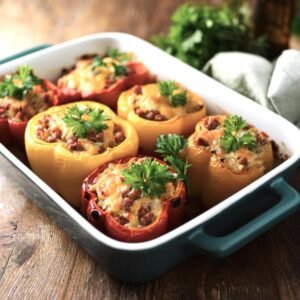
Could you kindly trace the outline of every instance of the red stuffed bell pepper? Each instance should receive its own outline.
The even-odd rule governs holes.
[[[144,242],[155,238],[165,233],[169,230],[181,224],[184,214],[186,198],[185,197],[185,186],[183,182],[177,180],[175,172],[165,163],[156,158],[138,156],[140,157],[130,157],[110,162],[101,166],[92,173],[84,180],[82,192],[82,197],[83,201],[82,205],[83,213],[93,225],[113,238],[126,242]]]
[[[98,101],[114,109],[116,109],[118,97],[123,91],[128,89],[137,84],[143,84],[153,82],[154,78],[141,62],[136,61],[134,57],[131,53],[123,53],[116,49],[110,48],[104,56],[94,55],[84,55],[79,59],[74,67],[58,80],[58,87],[60,91],[60,104],[85,99]]]
[[[51,106],[57,103],[57,89],[52,83],[47,80],[41,79],[37,77],[29,66],[19,66],[16,72],[10,75],[6,75],[0,82],[0,142],[8,146],[12,142],[22,145],[24,141],[24,133],[29,119],[30,119],[35,115],[47,109]]]

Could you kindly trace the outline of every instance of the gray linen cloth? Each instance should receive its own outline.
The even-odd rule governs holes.
[[[236,52],[225,52],[215,55],[206,65],[203,70],[205,73],[238,92],[250,98],[260,104],[279,114],[298,126],[300,129],[300,51],[294,50],[285,50],[274,64],[264,58],[252,54]]]

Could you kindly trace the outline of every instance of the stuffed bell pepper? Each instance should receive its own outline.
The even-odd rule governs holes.
[[[84,214],[92,224],[105,233],[118,240],[126,242],[141,242],[153,239],[165,233],[169,230],[181,224],[184,215],[185,203],[185,187],[183,182],[177,179],[177,174],[165,163],[156,158],[143,156],[136,156],[113,161],[101,166],[89,175],[84,181],[82,191],[82,196],[83,202],[82,206]]]
[[[116,108],[118,98],[122,91],[130,88],[136,84],[144,84],[149,82],[153,82],[154,78],[148,71],[142,63],[137,61],[133,54],[120,52],[119,50],[113,48],[108,50],[106,54],[102,56],[96,55],[84,55],[79,59],[74,67],[64,72],[65,73],[58,81],[58,87],[60,91],[60,102],[63,103],[85,99],[94,100],[102,103],[114,109]]]
[[[75,103],[54,107],[32,118],[27,127],[25,135],[25,143],[28,160],[34,172],[67,200],[71,204],[76,207],[80,207],[81,203],[81,187],[83,179],[93,170],[100,165],[112,160],[136,154],[138,147],[138,138],[135,129],[127,122],[119,118],[107,107],[95,102],[84,101]]]
[[[204,205],[210,207],[220,202],[260,177],[271,169],[273,165],[273,155],[271,143],[266,133],[262,132],[250,125],[240,117],[235,115],[213,115],[205,118],[198,123],[195,132],[188,138],[187,157],[191,165],[188,174],[190,182],[192,196],[200,196]]]
[[[12,141],[18,144],[22,145],[24,141],[24,132],[29,119],[40,112],[44,111],[57,102],[57,92],[56,88],[53,84],[46,80],[38,78],[34,73],[31,67],[27,66],[19,66],[15,73],[3,77],[0,81],[0,142],[1,142],[7,145]]]
[[[157,137],[163,134],[178,134],[186,137],[191,134],[194,130],[196,123],[205,116],[206,110],[201,97],[187,90],[173,81],[159,81],[158,83],[141,86],[136,86],[129,90],[122,93],[118,102],[118,115],[127,120],[136,128],[139,136],[141,151],[148,154],[152,154],[155,148],[155,144]]]

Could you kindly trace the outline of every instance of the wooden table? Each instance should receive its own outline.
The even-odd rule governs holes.
[[[7,178],[5,170],[0,169],[0,299],[152,299],[300,299],[300,211],[230,257],[219,260],[197,255],[156,280],[142,285],[129,285],[118,281],[110,276],[81,249],[35,205],[24,197],[13,184],[13,178]],[[89,33],[108,31],[126,31],[144,38],[167,28],[170,14],[182,1],[163,0],[97,1],[68,0],[54,1],[42,1],[0,0],[0,57],[40,43],[55,43]],[[300,191],[300,171],[292,180],[294,186]]]

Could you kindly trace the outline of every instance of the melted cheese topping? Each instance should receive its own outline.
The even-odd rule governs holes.
[[[52,91],[46,91],[40,86],[34,86],[33,90],[28,93],[22,100],[19,100],[9,96],[3,97],[5,98],[0,98],[0,107],[4,108],[2,115],[0,112],[0,118],[6,118],[10,119],[14,121],[26,121],[30,119],[35,115],[47,109],[51,106],[51,102],[50,98],[52,97]]]
[[[219,124],[216,128],[209,130],[205,125],[208,118],[213,118],[210,116],[203,119],[199,124],[197,128],[196,133],[194,136],[194,143],[199,145],[199,147],[203,147],[211,153],[211,161],[220,163],[222,165],[227,167],[235,173],[239,173],[246,172],[253,168],[264,168],[264,163],[262,157],[263,151],[263,147],[266,143],[270,143],[267,137],[264,133],[260,132],[254,127],[245,128],[239,131],[237,135],[241,136],[247,132],[251,132],[251,134],[255,137],[256,141],[256,146],[253,150],[249,150],[247,147],[243,146],[239,149],[237,151],[226,153],[221,145],[221,138],[223,135],[223,126],[226,116],[214,116],[212,117],[217,119]]]
[[[135,108],[140,108],[145,111],[156,110],[158,111],[168,119],[170,119],[177,116],[181,116],[199,110],[199,104],[202,108],[203,105],[202,100],[197,96],[191,92],[187,91],[187,100],[186,104],[182,106],[180,105],[175,107],[171,105],[168,97],[161,95],[157,84],[149,84],[142,87],[142,93],[138,95],[132,95],[129,100],[129,104]],[[179,88],[173,93],[180,93],[185,89]],[[198,108],[197,110],[194,108]]]
[[[95,68],[92,67],[93,59],[82,59],[77,62],[74,70],[65,75],[58,80],[58,86],[85,92],[90,93],[97,92],[107,88],[112,84],[116,82],[115,70],[114,65],[121,65],[126,66],[127,62],[120,62],[119,60],[110,58],[110,57],[103,58],[104,65],[99,66]]]
[[[106,149],[115,147],[118,143],[117,144],[114,134],[114,130],[115,124],[112,120],[108,120],[104,122],[108,128],[102,131],[103,137],[102,142],[97,142],[90,140],[87,138],[78,138],[78,142],[82,145],[83,149],[79,151],[83,155],[95,155],[99,154],[99,149],[102,149],[101,153]],[[62,144],[66,149],[68,145],[67,142],[74,137],[72,130],[72,128],[68,127],[63,120],[64,116],[65,116],[65,112],[61,111],[54,114],[49,115],[49,120],[48,127],[42,140],[47,140],[47,137],[56,130],[60,130],[61,134],[60,138],[55,142]],[[86,107],[79,104],[78,106],[82,109],[85,109]]]
[[[133,204],[129,209],[125,209],[122,204],[123,192],[131,188],[124,183],[124,179],[122,173],[123,170],[127,168],[133,163],[140,163],[144,158],[132,158],[127,163],[117,164],[110,163],[104,171],[98,175],[94,181],[94,184],[89,185],[90,192],[96,192],[98,200],[99,207],[108,212],[115,217],[119,216],[124,217],[129,221],[123,226],[132,227],[143,227],[139,220],[139,210],[143,207],[150,207],[154,217],[154,221],[160,213],[162,208],[162,204],[164,200],[171,199],[175,194],[176,189],[171,182],[166,185],[166,192],[159,197],[151,198],[144,196],[141,193],[138,198],[134,200]]]

